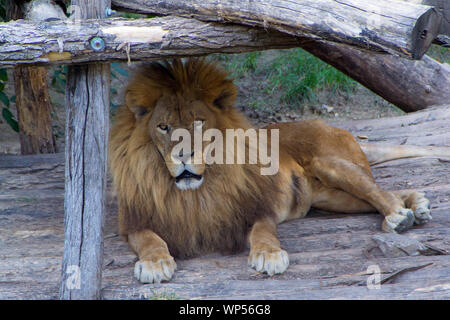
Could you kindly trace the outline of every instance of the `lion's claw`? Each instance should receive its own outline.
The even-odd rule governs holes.
[[[284,272],[288,268],[289,264],[289,260],[288,255],[286,251],[281,249],[275,250],[251,250],[248,260],[248,264],[257,271],[262,273],[266,273],[271,276],[275,274],[280,274]]]
[[[155,262],[151,260],[144,259],[136,262],[134,272],[135,277],[142,283],[159,283],[163,281],[168,281],[171,279],[174,272],[176,268],[176,264],[173,258],[169,256],[168,258],[160,259]]]

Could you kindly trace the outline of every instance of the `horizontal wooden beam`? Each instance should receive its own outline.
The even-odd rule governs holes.
[[[218,23],[210,23],[179,17],[170,16],[161,18],[145,19],[122,19],[86,20],[73,22],[69,21],[31,22],[23,20],[12,21],[7,23],[0,23],[0,66],[11,66],[19,64],[67,64],[90,63],[120,60],[129,60],[134,61],[202,55],[220,52],[231,53],[279,48],[298,47],[303,40],[283,33],[236,25],[226,25]]]
[[[434,105],[447,103],[449,98],[448,89],[450,74],[448,66],[425,57],[420,62],[387,54],[375,53],[352,46],[330,42],[297,37],[275,31],[230,24],[210,23],[179,17],[168,16],[162,18],[129,20],[123,19],[89,20],[76,24],[66,21],[57,21],[37,23],[18,21],[0,24],[0,66],[11,66],[17,64],[63,64],[92,63],[110,61],[132,61],[153,60],[200,55],[220,52],[231,53],[279,48],[302,47],[340,70],[405,111],[414,111]]]
[[[414,59],[420,59],[428,49],[438,32],[440,25],[441,17],[433,7],[415,3],[386,0],[313,0],[261,0],[257,1],[247,0],[170,0],[160,1],[138,0],[112,0],[112,4],[116,9],[137,12],[146,14],[165,15],[174,14],[208,21],[231,22],[246,25],[263,27],[267,29],[273,29],[293,35],[348,44],[375,51],[384,51],[397,54]]]
[[[441,16],[442,17],[438,32],[438,34],[434,40],[433,43],[444,46],[450,47],[450,1],[446,0],[401,0],[407,2],[426,5],[434,7]]]

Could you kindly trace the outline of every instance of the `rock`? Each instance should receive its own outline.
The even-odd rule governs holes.
[[[414,239],[398,234],[380,234],[378,235],[374,235],[372,238],[376,245],[381,251],[385,257],[393,257],[412,256],[416,256],[427,250],[424,244]]]
[[[326,105],[324,104],[322,104],[321,109],[324,112],[330,113],[333,112],[334,108]]]

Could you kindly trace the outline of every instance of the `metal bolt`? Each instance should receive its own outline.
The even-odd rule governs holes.
[[[117,13],[117,11],[113,10],[112,9],[108,7],[107,9],[106,7],[105,13],[105,17],[111,17],[113,15]]]
[[[105,42],[104,41],[101,37],[93,37],[90,41],[90,45],[93,50],[98,52],[99,51],[104,51],[106,46]]]

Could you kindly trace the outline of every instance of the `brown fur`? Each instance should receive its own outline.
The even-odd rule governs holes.
[[[250,127],[245,118],[233,108],[236,89],[225,73],[212,64],[200,59],[191,59],[183,64],[179,59],[172,62],[145,64],[126,90],[126,102],[117,115],[111,131],[109,150],[110,166],[119,200],[119,229],[140,258],[135,267],[135,276],[143,282],[157,282],[170,279],[176,267],[173,257],[189,257],[213,251],[235,252],[243,249],[248,235],[250,246],[249,265],[262,272],[271,274],[284,272],[289,264],[287,253],[281,249],[276,234],[276,224],[286,220],[305,216],[311,207],[340,212],[360,212],[379,211],[384,217],[383,230],[390,232],[407,230],[414,223],[423,223],[431,219],[428,200],[420,193],[413,191],[391,192],[380,189],[374,181],[366,155],[349,132],[328,126],[320,120],[270,125],[268,129],[279,129],[280,137],[279,172],[273,176],[260,175],[260,165],[192,165],[192,173],[203,176],[203,184],[197,189],[180,190],[174,183],[181,173],[171,159],[171,143],[168,136],[169,127],[193,130],[191,125],[200,117],[205,126],[220,129],[239,128],[246,129]],[[370,160],[381,161],[392,158],[429,154],[431,151],[416,147],[412,149],[384,148],[364,146]],[[449,149],[435,151],[435,154],[450,154]]]
[[[234,99],[235,89],[231,81],[226,79],[226,74],[201,60],[190,60],[185,67],[178,61],[163,65],[156,63],[147,64],[127,89],[127,105],[121,108],[115,119],[110,138],[110,165],[119,200],[119,228],[122,235],[150,228],[168,243],[169,251],[176,257],[187,257],[217,250],[224,252],[235,252],[244,249],[247,232],[259,217],[274,215],[274,208],[276,204],[277,176],[260,176],[258,165],[222,165],[212,166],[206,170],[205,183],[200,189],[182,191],[176,188],[163,160],[149,137],[145,132],[149,117],[138,124],[131,109],[135,105],[151,108],[164,91],[205,100],[210,103],[216,99],[223,99],[219,103],[226,104],[226,99]],[[242,116],[231,107],[224,110],[214,110],[218,115],[217,128],[247,128],[248,124]]]

